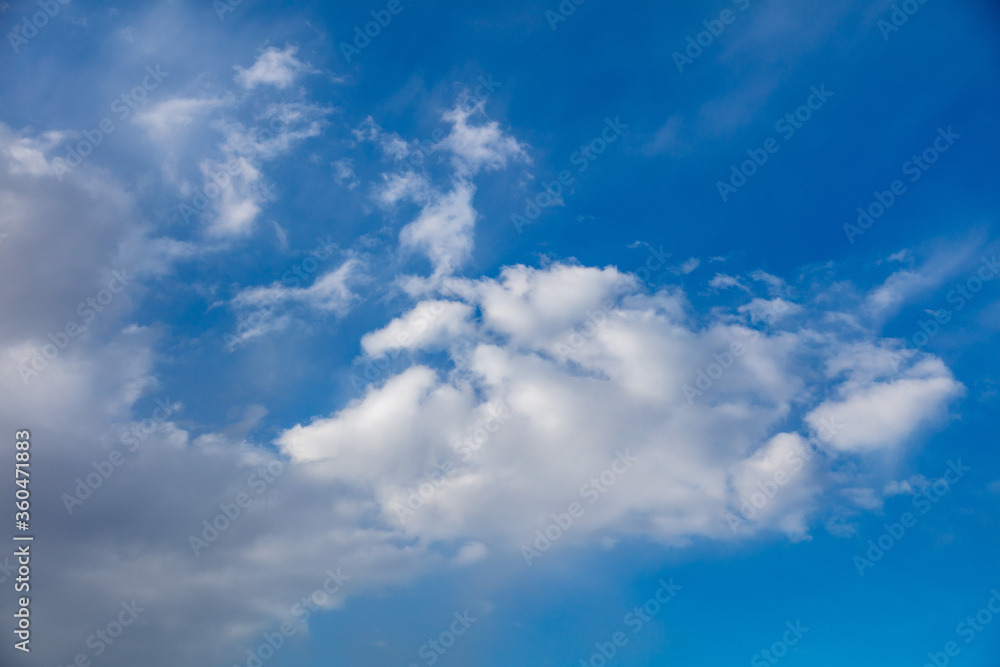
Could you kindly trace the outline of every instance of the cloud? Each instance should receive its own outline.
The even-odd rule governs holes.
[[[489,550],[482,542],[469,542],[462,547],[456,556],[452,559],[452,563],[459,565],[468,565],[482,560],[489,555]]]
[[[200,195],[208,204],[206,233],[215,238],[234,238],[251,234],[264,205],[275,198],[262,172],[264,164],[289,151],[302,141],[320,135],[326,124],[325,117],[331,109],[301,102],[282,102],[269,105],[260,119],[260,125],[248,129],[240,123],[220,122],[216,125],[223,135],[219,148],[222,156],[203,159],[199,164],[203,184],[200,189]]]
[[[484,103],[468,106],[460,100],[456,106],[443,114],[443,119],[452,125],[450,133],[439,142],[435,149],[449,151],[453,156],[455,166],[459,173],[465,175],[472,175],[483,169],[491,171],[505,167],[509,161],[529,161],[525,146],[512,137],[505,135],[496,121],[491,121],[478,125],[469,124],[470,119],[480,116],[485,116]]]
[[[334,173],[335,180],[338,184],[343,185],[349,190],[355,189],[360,183],[357,179],[354,169],[353,160],[349,158],[342,158],[331,163]]]
[[[362,347],[367,355],[374,357],[382,356],[389,351],[403,349],[419,349],[423,350],[444,346],[451,340],[471,333],[471,325],[469,321],[472,314],[472,308],[466,304],[452,301],[435,300],[423,302],[417,307],[391,322],[384,328],[367,334],[361,339]]]
[[[230,425],[208,430],[183,410],[163,423],[71,517],[60,502],[39,504],[37,520],[51,527],[50,575],[39,579],[34,601],[60,633],[39,646],[39,658],[54,664],[80,651],[95,626],[94,614],[79,615],[79,600],[98,615],[134,598],[148,611],[142,642],[115,644],[117,664],[175,665],[196,660],[224,663],[286,619],[294,602],[322,584],[325,570],[340,567],[352,579],[321,607],[331,610],[350,596],[407,584],[443,568],[486,563],[494,555],[517,559],[545,515],[585,502],[586,516],[559,544],[609,547],[627,537],[681,545],[699,537],[728,543],[764,533],[802,540],[851,489],[894,478],[857,453],[904,446],[934,424],[914,419],[905,430],[875,431],[884,441],[859,445],[848,421],[842,439],[814,437],[811,419],[883,384],[907,395],[890,399],[908,413],[944,415],[954,381],[939,360],[924,354],[893,375],[893,344],[864,329],[827,332],[824,295],[783,298],[801,309],[762,333],[698,401],[689,404],[683,389],[733,341],[752,341],[751,314],[734,308],[704,321],[676,285],[647,292],[635,277],[615,269],[555,262],[542,268],[507,266],[495,277],[466,280],[442,274],[437,288],[361,338],[365,355],[387,354],[398,344],[413,360],[359,398],[283,428],[272,443],[246,440],[260,408],[238,410]],[[72,317],[81,298],[102,287],[106,271],[126,257],[160,257],[141,270],[167,272],[191,247],[143,233],[138,208],[125,188],[83,166],[61,185],[46,167],[43,140],[33,143],[0,126],[0,232],[5,233],[3,307],[20,315],[0,326],[0,372],[16,378],[19,359]],[[76,481],[150,417],[143,400],[157,395],[156,330],[134,325],[134,302],[128,298],[91,325],[101,336],[80,338],[27,387],[0,386],[0,415],[5,423],[32,423],[37,440],[51,444],[39,492],[55,500],[75,491]],[[362,299],[365,260],[353,255],[306,286],[277,282],[241,290],[230,302],[236,313],[267,312],[254,336],[290,324],[305,313],[341,315]],[[418,178],[407,186],[421,201],[410,245],[449,268],[466,259],[472,242],[474,185],[457,176],[443,195]],[[241,493],[252,494],[255,503],[196,557],[188,541]],[[791,478],[739,532],[728,521],[746,497],[782,471]],[[396,509],[445,462],[455,467],[420,509],[402,522]],[[623,460],[636,459],[615,481],[590,504],[579,490]],[[268,467],[283,471],[258,495],[249,479]],[[21,257],[44,261],[44,272]]]
[[[692,257],[687,260],[680,265],[677,269],[679,273],[685,275],[690,273],[697,269],[701,265],[701,260],[697,258]]]
[[[385,157],[398,161],[406,158],[410,152],[409,144],[397,134],[386,132],[369,116],[351,132],[357,140],[376,144],[380,149]]]
[[[475,187],[469,182],[459,179],[451,192],[437,195],[422,209],[416,219],[404,227],[400,233],[400,243],[403,249],[421,251],[430,259],[436,276],[449,274],[459,267],[470,257],[473,246],[473,233],[476,216],[472,203]]]
[[[725,274],[718,273],[709,281],[709,286],[716,290],[722,290],[732,288],[736,288],[748,291],[750,290],[740,282],[738,278]]]
[[[897,447],[928,423],[943,418],[948,403],[964,394],[964,388],[939,359],[926,359],[905,370],[901,377],[879,381],[848,381],[839,388],[840,397],[825,401],[807,415],[806,421],[816,432],[835,424],[837,429],[830,439],[832,446],[845,451],[860,452]]]
[[[752,323],[765,323],[770,326],[774,324],[783,317],[793,316],[801,311],[801,307],[794,303],[778,298],[770,300],[761,298],[754,298],[751,302],[738,307],[738,312],[748,315]]]
[[[200,114],[224,104],[223,100],[208,98],[177,97],[169,99],[138,111],[133,117],[133,122],[141,126],[155,139],[159,141],[164,141],[173,137],[178,130],[192,123]]]
[[[890,319],[906,304],[916,298],[929,293],[943,284],[947,280],[965,270],[971,271],[975,266],[975,253],[982,246],[983,238],[981,234],[972,234],[961,241],[939,244],[931,251],[925,261],[915,268],[895,271],[878,287],[870,292],[864,307],[868,313],[882,321]]]
[[[235,80],[243,87],[249,90],[261,85],[270,85],[280,89],[285,89],[291,86],[299,74],[312,71],[310,67],[296,58],[297,47],[287,46],[284,50],[280,50],[275,47],[269,47],[263,51],[254,64],[248,70],[238,66],[233,67],[238,71]]]
[[[357,297],[350,286],[359,280],[363,263],[358,258],[349,258],[338,267],[321,275],[308,287],[287,286],[277,281],[270,286],[245,289],[233,297],[232,304],[238,308],[257,308],[295,302],[305,304],[317,310],[343,314]]]
[[[262,172],[248,158],[237,156],[226,162],[210,160],[203,161],[200,166],[206,189],[210,186],[217,188],[216,195],[212,201],[213,216],[207,230],[210,235],[217,237],[242,236],[250,233],[263,205],[271,196],[263,178]]]
[[[685,544],[697,537],[726,540],[764,531],[782,532],[794,540],[808,537],[810,519],[823,510],[825,494],[837,489],[851,508],[868,496],[856,480],[885,474],[857,454],[900,448],[946,413],[947,404],[961,394],[961,387],[937,358],[925,357],[895,376],[865,378],[867,360],[857,333],[819,334],[810,324],[823,321],[822,299],[798,304],[802,311],[794,322],[761,335],[722,314],[706,328],[694,325],[683,293],[675,287],[644,295],[633,278],[615,270],[555,264],[544,269],[505,267],[499,279],[447,279],[450,312],[405,345],[415,355],[411,365],[335,413],[287,430],[277,439],[282,451],[318,479],[349,486],[376,499],[381,520],[423,543],[479,541],[494,551],[515,551],[536,530],[539,512],[558,510],[579,497],[580,486],[607,469],[624,450],[637,459],[627,481],[603,493],[566,543],[642,536],[668,544]],[[741,500],[780,471],[793,479],[739,532],[726,519],[739,510]],[[692,404],[683,389],[733,341],[745,341],[745,352]],[[428,301],[364,339],[367,353],[383,354],[415,320],[445,302]],[[446,461],[454,466],[412,516],[400,518],[410,493]],[[460,443],[500,405],[510,406],[511,416],[488,434],[486,444],[463,453]],[[443,346],[449,356],[444,368],[420,360],[421,348],[437,353]],[[789,417],[805,401],[809,407],[798,424]],[[892,341],[874,344],[889,356]],[[848,459],[857,477],[840,472]],[[826,377],[811,370],[830,366]]]
[[[906,480],[890,480],[885,486],[883,491],[884,497],[892,497],[905,494],[914,495],[930,486],[931,482],[922,475],[915,475]]]

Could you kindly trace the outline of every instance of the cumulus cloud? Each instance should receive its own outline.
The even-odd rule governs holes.
[[[856,454],[902,447],[935,415],[943,415],[962,389],[939,360],[927,356],[894,377],[851,374],[849,361],[862,346],[853,333],[821,334],[811,326],[825,317],[818,302],[803,303],[795,324],[762,332],[723,316],[707,329],[696,327],[683,293],[675,288],[644,294],[633,279],[614,270],[556,264],[544,269],[508,266],[498,279],[447,280],[453,310],[435,326],[450,329],[445,338],[428,326],[405,344],[410,351],[447,349],[449,364],[437,369],[419,360],[332,415],[290,428],[277,439],[284,453],[318,479],[348,485],[374,498],[382,521],[423,543],[479,541],[494,550],[515,550],[539,527],[536,518],[580,498],[580,488],[609,467],[623,451],[635,459],[627,480],[602,493],[566,543],[643,536],[669,544],[684,544],[694,538],[733,539],[767,530],[803,540],[826,492],[839,488],[847,506],[873,507],[850,477],[833,471],[849,457],[860,475],[882,475]],[[736,340],[745,350],[692,404],[683,388]],[[736,531],[731,520],[749,494],[782,475],[781,492]],[[368,353],[382,354],[421,314],[420,306],[364,340]],[[487,422],[495,405],[508,405],[512,414],[473,452],[457,446],[470,431]],[[428,471],[440,469],[445,461],[453,466],[430,498],[422,498],[417,512],[404,511]],[[837,369],[830,400],[816,392],[832,378],[811,371],[828,366]],[[813,408],[796,424],[788,419],[805,402]],[[890,355],[891,340],[874,344]]]
[[[281,50],[275,47],[269,47],[263,51],[254,64],[248,70],[236,65],[236,81],[246,89],[252,89],[260,85],[270,85],[280,89],[285,89],[292,85],[299,74],[311,71],[310,67],[296,58],[297,47],[289,45],[285,49]]]
[[[467,304],[451,301],[434,300],[423,302],[418,306],[379,330],[365,335],[362,339],[362,347],[367,355],[378,357],[391,350],[410,349],[429,349],[436,346],[444,346],[452,340],[471,333],[471,325],[469,321],[473,309]]]
[[[895,344],[862,327],[831,327],[823,296],[774,296],[765,278],[739,285],[751,301],[703,320],[676,285],[650,291],[622,270],[556,262],[541,268],[508,265],[495,277],[459,279],[452,274],[471,255],[475,219],[473,175],[522,158],[520,144],[458,117],[448,148],[456,174],[439,190],[422,174],[387,181],[387,206],[409,199],[421,209],[399,234],[402,250],[426,254],[438,279],[418,300],[360,339],[365,356],[376,357],[404,347],[412,361],[361,396],[281,429],[274,441],[248,442],[245,433],[257,410],[242,412],[228,429],[206,430],[183,411],[159,424],[115,477],[69,516],[62,497],[131,430],[150,420],[140,401],[156,391],[156,331],[133,323],[136,311],[128,294],[26,388],[5,383],[0,390],[3,423],[31,423],[46,473],[37,483],[38,522],[51,527],[35,598],[39,625],[61,629],[38,648],[40,659],[55,663],[80,651],[97,618],[133,598],[149,612],[137,629],[145,641],[115,645],[117,664],[169,665],[230,660],[231,650],[287,619],[296,600],[320,586],[325,570],[341,567],[351,580],[321,608],[335,608],[350,596],[410,582],[437,568],[485,564],[494,556],[515,557],[550,515],[580,501],[586,514],[561,543],[593,547],[632,537],[681,546],[699,538],[730,542],[766,532],[804,540],[834,502],[875,508],[866,489],[891,484],[893,472],[870,464],[870,452],[900,452],[941,418],[962,389],[939,359],[920,353],[898,371],[891,362]],[[102,288],[110,270],[127,258],[158,257],[140,264],[147,273],[168,271],[191,248],[134,232],[142,219],[127,188],[82,167],[60,186],[50,171],[44,139],[29,139],[0,126],[0,230],[4,237],[4,311],[20,314],[0,324],[0,372],[15,379],[22,359],[73,316],[80,300]],[[318,131],[319,119],[305,106],[289,106],[293,119],[283,136],[261,137],[231,123],[219,152],[245,161],[220,195],[215,228],[227,239],[248,232],[268,195],[261,163]],[[267,312],[252,337],[288,324],[296,309],[342,315],[360,298],[364,261],[350,257],[306,286],[280,282],[241,290],[229,303],[236,312]],[[205,549],[194,553],[190,539],[240,493],[253,493],[254,504]],[[247,89],[264,84],[282,88],[283,77],[258,64],[245,72]],[[744,502],[770,483],[781,488],[754,516],[743,516]],[[411,498],[431,475],[435,490],[414,509]],[[762,306],[786,303],[788,316],[765,321]],[[250,479],[280,469],[259,494]],[[91,613],[81,615],[66,599],[84,601]],[[256,159],[236,150],[244,141],[255,147]],[[220,161],[202,164],[209,179]]]
[[[929,421],[941,419],[949,402],[964,394],[964,388],[939,359],[926,359],[905,370],[900,377],[871,382],[847,381],[838,388],[838,397],[823,402],[807,416],[806,421],[816,432],[828,425],[838,425],[830,440],[831,444],[841,450],[856,452],[896,447]]]

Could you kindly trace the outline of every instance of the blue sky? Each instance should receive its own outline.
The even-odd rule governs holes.
[[[992,3],[743,0],[620,7],[606,2],[360,3],[160,2],[132,4],[0,2],[0,301],[1,424],[32,429],[36,542],[32,653],[2,645],[3,664],[206,665],[613,665],[732,664],[992,665],[1000,652],[996,563],[1000,459],[994,451],[1000,323],[996,175],[1000,14]],[[113,643],[95,639],[131,601],[144,609]],[[17,604],[4,570],[4,612]]]

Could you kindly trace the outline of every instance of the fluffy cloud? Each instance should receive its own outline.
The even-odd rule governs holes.
[[[288,618],[296,600],[320,586],[324,570],[342,567],[350,583],[321,606],[332,609],[349,596],[410,582],[436,568],[519,556],[550,516],[579,501],[586,513],[560,543],[587,547],[629,536],[682,545],[697,537],[729,541],[768,532],[803,540],[836,498],[861,506],[892,479],[865,454],[904,451],[962,391],[941,360],[921,354],[897,371],[891,362],[897,344],[858,324],[840,329],[830,318],[861,319],[862,302],[831,312],[830,299],[771,294],[777,283],[758,277],[744,287],[749,303],[702,319],[677,286],[650,292],[635,277],[615,269],[555,263],[542,268],[508,266],[496,278],[458,279],[450,275],[472,252],[476,216],[472,176],[523,158],[519,144],[457,115],[445,150],[455,168],[449,184],[439,189],[416,171],[388,180],[387,206],[413,200],[421,209],[399,234],[401,249],[426,254],[436,275],[424,295],[360,340],[370,359],[405,347],[413,362],[347,405],[334,405],[313,419],[286,425],[274,442],[250,443],[238,435],[241,423],[220,433],[203,427],[180,406],[85,503],[68,515],[64,498],[137,427],[143,434],[156,388],[157,331],[133,324],[143,287],[127,292],[25,388],[18,381],[18,365],[75,315],[79,302],[103,289],[111,270],[135,268],[138,277],[162,275],[194,250],[176,240],[149,237],[129,189],[83,165],[60,185],[45,155],[53,137],[27,138],[0,126],[0,223],[4,310],[19,314],[0,325],[3,424],[31,424],[38,451],[37,521],[48,531],[35,596],[38,625],[61,630],[38,647],[38,658],[54,664],[83,652],[87,636],[132,598],[147,610],[134,630],[144,641],[119,643],[108,664],[172,665],[234,658],[232,650]],[[320,131],[323,111],[287,101],[288,127],[268,138],[233,122],[223,125],[222,157],[200,162],[206,182],[229,157],[246,159],[221,195],[212,228],[227,239],[249,233],[267,195],[263,163]],[[307,285],[273,284],[241,290],[230,304],[239,314],[263,309],[271,315],[252,336],[287,322],[293,309],[343,314],[360,297],[361,259],[350,258]],[[251,493],[255,503],[197,555],[190,542],[241,493]],[[247,88],[284,83],[280,60],[244,71]],[[751,517],[740,518],[744,502],[780,478],[780,489]],[[788,305],[788,317],[763,318],[778,300]],[[251,480],[277,469],[259,495]],[[237,151],[244,142],[254,147],[256,159]]]
[[[964,393],[964,389],[939,359],[927,359],[902,372],[900,377],[870,382],[846,382],[839,387],[837,398],[825,401],[806,417],[809,426],[818,431],[826,424],[838,425],[829,441],[837,448],[853,452],[896,447],[927,422],[942,419],[948,402]]]
[[[256,61],[248,70],[238,66],[234,66],[237,71],[236,81],[246,89],[252,89],[259,85],[272,85],[279,89],[285,89],[292,85],[299,74],[311,71],[310,67],[295,57],[298,47],[288,46],[281,51],[275,47],[269,47],[263,51]]]
[[[423,209],[415,220],[404,227],[400,234],[400,241],[403,248],[421,251],[431,260],[435,275],[450,274],[470,257],[473,245],[473,234],[476,212],[472,205],[475,188],[470,182],[459,181],[451,192],[437,196]]]
[[[283,452],[315,478],[348,485],[376,501],[382,521],[426,543],[479,541],[494,551],[514,551],[540,527],[537,518],[564,509],[587,489],[601,488],[601,476],[623,451],[636,459],[624,484],[605,484],[565,544],[640,535],[669,544],[683,544],[696,537],[732,539],[762,531],[778,531],[802,540],[826,490],[845,487],[844,499],[858,497],[856,480],[832,473],[838,462],[864,451],[901,449],[934,415],[941,416],[962,388],[938,359],[925,357],[897,373],[869,374],[872,351],[892,355],[893,341],[868,342],[856,332],[824,333],[813,327],[825,318],[820,299],[797,304],[800,314],[765,331],[753,328],[751,315],[721,314],[708,328],[698,328],[682,291],[673,288],[645,294],[634,279],[615,270],[557,264],[547,268],[507,267],[499,279],[445,281],[455,301],[428,301],[364,339],[367,354],[380,355],[430,309],[447,302],[450,314],[406,340],[410,351],[448,349],[449,365],[436,369],[419,361],[331,416],[289,429],[278,440]],[[775,481],[782,477],[776,496],[735,531],[731,519],[760,487]],[[692,403],[685,389],[705,368],[712,380]],[[462,446],[488,423],[494,426],[476,448]],[[884,472],[857,458],[857,474],[877,477]],[[509,406],[510,418],[490,421],[498,405]],[[432,476],[434,493],[413,495]],[[789,424],[790,416],[806,407],[805,418]],[[830,381],[832,398],[821,399]],[[810,370],[828,367],[828,375]]]
[[[427,349],[447,345],[450,341],[471,333],[471,326],[469,320],[472,314],[472,308],[467,304],[451,301],[424,301],[418,306],[380,330],[366,334],[362,339],[362,346],[366,354],[375,357],[381,356],[390,351],[404,349]]]
[[[437,148],[451,153],[457,169],[464,174],[474,174],[482,169],[495,170],[506,166],[509,161],[527,161],[528,157],[524,146],[512,137],[505,134],[496,121],[488,121],[479,125],[470,124],[470,119],[479,116],[485,116],[484,103],[468,106],[461,100],[458,105],[444,114],[443,119],[451,124],[451,131],[439,144]]]

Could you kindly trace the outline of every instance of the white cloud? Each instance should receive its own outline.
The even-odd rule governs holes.
[[[145,128],[151,137],[159,141],[170,140],[178,130],[192,123],[198,116],[206,111],[224,104],[220,99],[176,97],[169,99],[138,111],[133,117],[133,122]]]
[[[355,175],[353,160],[349,158],[342,158],[331,163],[334,173],[335,180],[338,184],[343,185],[349,190],[353,190],[360,184]]]
[[[964,394],[964,388],[939,359],[925,359],[903,372],[899,378],[876,382],[848,382],[841,385],[838,397],[823,402],[805,418],[807,422],[817,433],[831,424],[837,427],[836,432],[830,439],[832,446],[845,451],[858,452],[897,447],[928,423],[944,418],[948,402]]]
[[[453,125],[450,132],[434,149],[450,151],[453,155],[456,167],[461,174],[473,175],[483,168],[489,171],[505,167],[509,161],[529,161],[525,147],[512,137],[505,135],[496,121],[489,121],[479,125],[473,125],[468,122],[471,118],[485,114],[483,103],[469,107],[461,101],[455,107],[444,114],[443,119]]]
[[[457,555],[453,558],[452,563],[459,565],[468,565],[482,560],[489,555],[489,550],[483,543],[473,541],[462,546]]]
[[[373,193],[374,200],[382,207],[391,210],[400,202],[410,200],[420,203],[425,204],[434,196],[434,192],[429,182],[425,176],[413,171],[406,171],[401,173],[383,174],[383,182],[374,188]]]
[[[207,221],[207,233],[217,238],[233,238],[251,234],[264,205],[274,198],[262,171],[265,163],[289,151],[299,142],[319,135],[326,124],[324,117],[331,112],[328,108],[297,102],[284,102],[270,105],[261,118],[260,126],[248,129],[237,123],[219,122],[218,127],[224,136],[219,147],[221,158],[203,159],[199,165],[202,176],[201,194],[209,203],[210,214]]]
[[[444,283],[458,301],[448,301],[452,313],[407,346],[412,351],[446,348],[450,362],[437,370],[419,361],[332,415],[290,428],[277,439],[284,452],[318,479],[347,484],[376,499],[382,520],[427,545],[437,540],[484,543],[493,551],[514,551],[538,529],[536,518],[580,498],[580,486],[611,465],[620,449],[638,458],[625,483],[615,485],[587,510],[587,521],[562,541],[576,543],[641,535],[669,544],[683,544],[694,538],[733,539],[763,531],[779,531],[796,540],[808,537],[810,518],[823,510],[828,492],[834,489],[849,507],[875,508],[859,478],[878,479],[885,471],[855,454],[902,447],[936,416],[941,417],[962,388],[937,358],[925,357],[896,376],[867,377],[865,368],[852,373],[851,355],[866,350],[851,334],[819,334],[811,327],[825,318],[818,301],[804,304],[794,327],[759,334],[723,315],[706,329],[692,322],[684,294],[674,288],[644,295],[632,278],[614,270],[556,264],[544,269],[506,266],[499,279],[448,279]],[[682,388],[734,341],[745,341],[745,352],[692,405]],[[780,472],[791,478],[737,536],[728,520],[746,496]],[[403,520],[398,509],[429,472],[447,460],[456,466],[417,512]],[[508,404],[512,413],[470,457],[455,446],[487,418],[492,405]],[[383,354],[423,312],[420,306],[364,339],[369,354]],[[822,452],[790,470],[791,453],[815,446]],[[797,425],[788,418],[805,402],[811,408]],[[822,389],[830,382],[837,398],[824,400]],[[853,362],[862,368],[869,357],[861,353]],[[842,472],[847,459],[856,477]],[[826,367],[828,375],[817,377],[813,369]]]
[[[212,200],[211,206],[215,214],[211,219],[208,229],[209,234],[218,237],[243,236],[250,233],[263,205],[271,196],[263,180],[261,171],[246,157],[233,157],[230,161],[222,162],[207,160],[200,165],[206,188],[215,187],[216,196]],[[228,178],[212,178],[220,174],[226,174]]]
[[[948,279],[958,274],[963,270],[972,271],[976,268],[975,253],[982,244],[983,239],[981,234],[974,234],[959,242],[938,244],[927,259],[918,267],[911,269],[902,269],[893,273],[877,288],[871,291],[865,303],[865,310],[881,321],[885,321],[897,313],[901,307],[918,297],[925,295],[939,287]]]
[[[884,497],[892,497],[906,494],[913,495],[929,487],[931,483],[922,475],[915,475],[906,480],[890,480],[885,486],[883,491]]]
[[[410,145],[397,134],[386,132],[369,116],[351,132],[357,140],[377,144],[385,157],[391,158],[395,161],[405,159],[410,153]]]
[[[426,254],[433,266],[435,275],[449,275],[470,257],[473,246],[473,234],[476,216],[472,203],[475,188],[470,182],[458,180],[451,192],[437,196],[421,210],[416,220],[405,226],[400,233],[400,242],[403,249],[418,250]]]
[[[252,89],[259,85],[271,85],[283,90],[292,85],[299,74],[312,71],[310,67],[296,58],[297,47],[287,46],[284,50],[280,50],[275,47],[267,47],[254,64],[248,70],[236,65],[237,74],[235,78],[240,85],[247,89]]]
[[[381,356],[389,351],[403,349],[427,349],[443,345],[456,338],[469,335],[472,330],[469,319],[472,314],[472,308],[464,303],[434,300],[424,302],[379,330],[365,335],[362,339],[362,346],[366,354],[375,357]]]
[[[700,259],[692,257],[687,260],[678,267],[678,271],[682,274],[686,275],[696,270],[701,263]]]
[[[346,312],[357,297],[350,286],[359,280],[363,264],[359,259],[350,258],[334,269],[320,276],[308,287],[289,287],[276,282],[267,287],[252,288],[241,291],[232,301],[234,306],[242,309],[274,306],[289,302],[299,302],[321,311],[326,311],[342,314]]]
[[[736,288],[748,291],[750,290],[737,278],[726,274],[718,273],[710,280],[709,285],[712,289],[721,290],[732,288]]]
[[[754,298],[750,303],[740,306],[737,311],[748,315],[752,323],[765,323],[770,326],[785,317],[792,316],[801,311],[801,307],[794,303],[780,298],[770,299]]]

